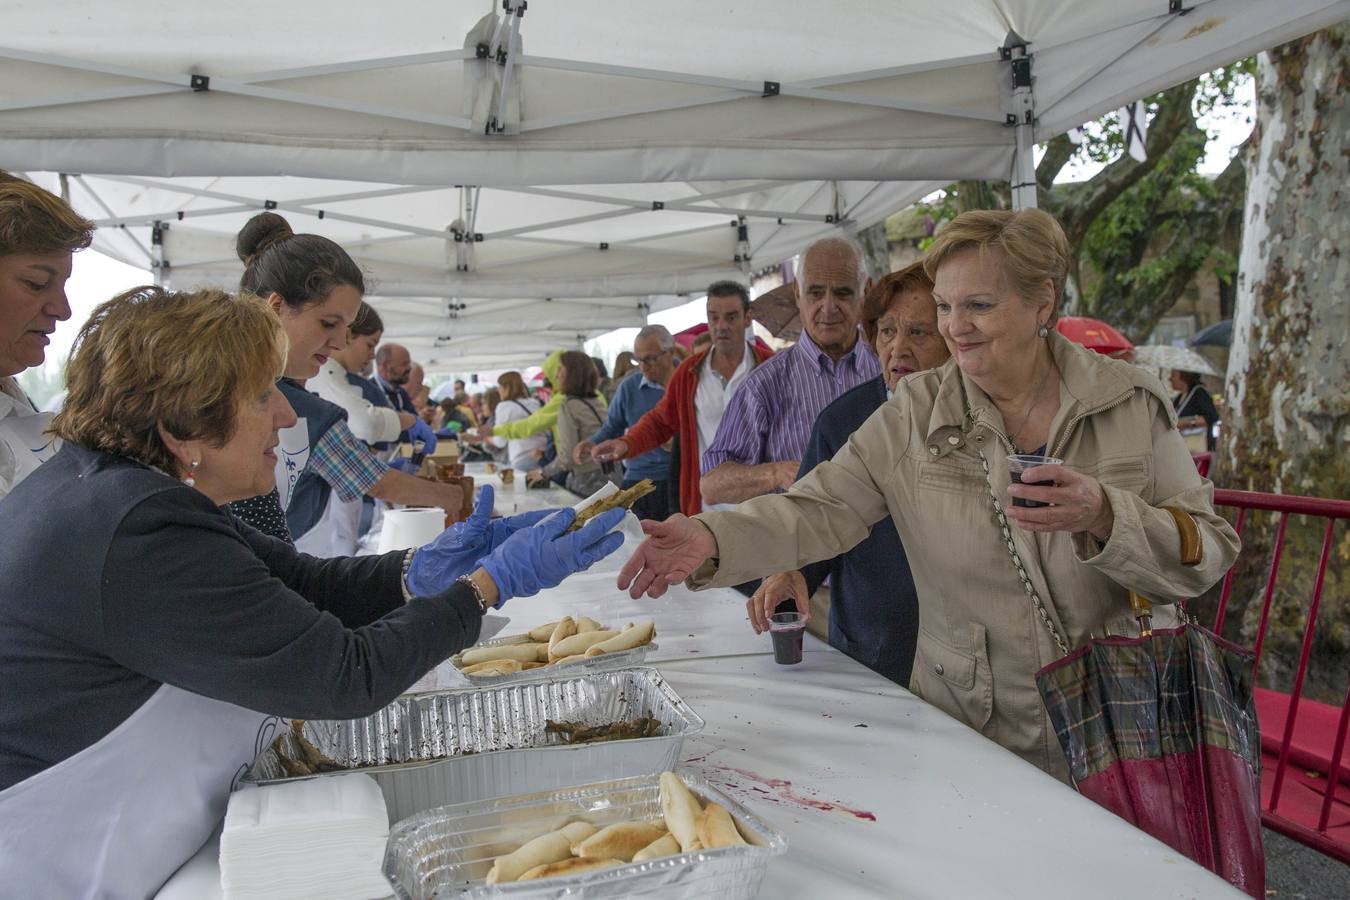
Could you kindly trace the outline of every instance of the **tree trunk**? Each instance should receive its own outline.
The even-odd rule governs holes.
[[[868,277],[874,282],[891,271],[890,255],[884,220],[876,224],[856,231],[855,237],[863,249]]]
[[[1216,481],[1231,488],[1336,498],[1350,497],[1350,289],[1350,223],[1344,198],[1350,179],[1350,111],[1347,107],[1350,68],[1345,41],[1350,30],[1343,24],[1259,55],[1257,67],[1257,141],[1249,173],[1222,441]],[[1272,678],[1297,648],[1310,595],[1310,572],[1320,548],[1320,527],[1305,533],[1300,517],[1293,518],[1281,571],[1281,584],[1266,645],[1276,658],[1261,667]],[[1350,573],[1338,577],[1332,564],[1319,620],[1319,646],[1341,655],[1347,650]],[[1235,600],[1260,599],[1258,586],[1269,564],[1269,518],[1253,515],[1248,526]],[[1249,639],[1260,604],[1249,602],[1246,610],[1237,609]],[[1350,537],[1338,528],[1337,556],[1350,548]],[[1329,667],[1340,671],[1345,658]]]

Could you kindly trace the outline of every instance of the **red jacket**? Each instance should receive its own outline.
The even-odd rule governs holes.
[[[679,485],[680,511],[687,515],[693,515],[701,511],[701,494],[700,487],[701,465],[695,400],[700,366],[710,350],[704,350],[685,360],[674,372],[659,403],[627,430],[622,439],[629,445],[629,458],[659,447],[677,434],[680,440],[679,458],[680,462]],[[756,367],[773,353],[752,344],[753,363]]]

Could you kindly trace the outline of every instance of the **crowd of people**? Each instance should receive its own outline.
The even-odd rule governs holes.
[[[567,535],[571,510],[492,520],[492,490],[482,490],[471,516],[419,550],[369,553],[387,505],[464,507],[460,487],[415,476],[409,461],[444,441],[521,471],[530,485],[558,484],[579,495],[649,479],[658,487],[634,508],[648,537],[623,566],[619,587],[658,597],[672,584],[739,586],[754,630],[787,603],[843,651],[1062,780],[1067,768],[1033,685],[1036,670],[1094,634],[1128,631],[1130,589],[1149,594],[1158,626],[1176,620],[1171,602],[1204,592],[1230,567],[1239,545],[1178,435],[1176,409],[1206,417],[1196,390],[1177,402],[1153,375],[1068,342],[1055,331],[1070,253],[1060,226],[1043,211],[967,212],[945,226],[923,261],[871,283],[859,245],[840,235],[805,247],[795,272],[801,339],[775,354],[753,340],[750,292],[734,280],[708,286],[706,338],[686,354],[664,326],[645,326],[611,372],[583,352],[559,349],[542,361],[543,387],[533,393],[519,370],[478,394],[458,380],[430,389],[407,347],[386,341],[359,267],[339,244],[263,212],[244,225],[236,245],[245,270],[238,291],[135,289],[104,302],[82,328],[67,370],[68,397],[56,417],[36,412],[14,377],[42,362],[51,331],[71,315],[64,291],[74,253],[89,246],[94,227],[52,194],[0,172],[0,497],[0,680],[0,814],[33,816],[34,829],[0,845],[0,868],[23,874],[26,855],[58,853],[72,889],[95,882],[146,895],[200,845],[222,814],[231,781],[254,756],[269,717],[355,718],[378,710],[446,656],[474,642],[487,609],[555,585],[619,547],[618,509]],[[1201,562],[1181,558],[1177,515],[1197,524]],[[1006,457],[1018,452],[1058,458],[1012,481]],[[133,830],[121,824],[139,810],[153,827]],[[153,839],[155,853],[125,852]]]

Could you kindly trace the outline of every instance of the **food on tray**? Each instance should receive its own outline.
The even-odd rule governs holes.
[[[583,822],[574,822],[559,829],[540,836],[530,841],[511,853],[497,858],[487,876],[487,885],[516,881],[524,874],[535,868],[571,858],[571,846],[585,839],[597,831],[596,826]]]
[[[702,809],[697,799],[674,772],[666,771],[660,775],[660,805],[669,831],[679,843],[683,853],[702,848],[698,835],[698,822],[702,814]]]
[[[608,826],[573,846],[572,851],[575,856],[585,859],[621,860],[625,862],[631,861],[634,855],[656,841],[667,833],[664,823],[648,822],[625,822]]]
[[[632,861],[636,862],[668,856],[677,855],[681,852],[679,843],[671,834],[665,833],[658,839],[633,855]]]
[[[522,643],[500,644],[478,647],[463,651],[460,655],[460,666],[468,666],[493,660],[515,660],[521,662],[546,662],[548,658],[548,644],[542,643]]]
[[[291,723],[290,735],[293,739],[298,750],[298,756],[290,752],[284,742],[286,734],[279,735],[272,743],[272,749],[289,777],[303,777],[317,774],[344,770],[348,767],[330,758],[311,743],[303,734],[304,720],[295,719]]]
[[[647,714],[629,722],[614,722],[593,726],[578,722],[558,722],[551,720],[546,721],[545,732],[561,734],[565,743],[572,744],[604,742],[616,740],[628,740],[659,736],[662,726],[660,721]]]
[[[637,500],[656,490],[655,484],[649,479],[644,479],[631,487],[617,492],[594,502],[577,513],[576,518],[566,531],[576,531],[593,518],[615,508],[631,509]]]
[[[621,631],[605,630],[600,630],[576,634],[550,645],[549,651],[550,661],[556,661],[572,655],[582,655],[593,646],[620,635]]]
[[[589,823],[575,822],[531,840],[513,852],[497,858],[487,876],[487,884],[494,884],[565,876],[694,851],[746,844],[746,840],[732,815],[718,803],[710,801],[704,806],[675,773],[667,771],[660,775],[660,797],[663,819],[618,822],[599,829]]]
[[[725,808],[714,802],[709,802],[704,809],[703,815],[699,821],[697,832],[699,840],[705,849],[715,849],[726,846],[743,845],[747,843],[740,835],[732,818]]]
[[[654,621],[649,621],[640,626],[627,625],[623,632],[600,643],[594,644],[585,651],[586,656],[595,656],[607,653],[621,652],[639,647],[651,642],[655,634]]]
[[[513,674],[536,668],[572,663],[611,653],[628,651],[651,643],[655,637],[654,621],[638,624],[628,623],[621,629],[610,629],[590,617],[568,617],[536,627],[523,634],[494,643],[465,650],[454,659],[454,663],[466,676],[491,677]]]

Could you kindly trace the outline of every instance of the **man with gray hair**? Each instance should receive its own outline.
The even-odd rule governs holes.
[[[661,401],[675,368],[674,338],[663,325],[648,325],[639,331],[633,344],[633,355],[639,367],[638,376],[626,378],[620,384],[608,409],[607,419],[600,429],[587,440],[577,443],[573,453],[574,461],[579,464],[590,460],[592,451],[596,443],[619,437]],[[622,487],[627,488],[647,478],[656,485],[656,490],[637,501],[633,510],[639,519],[665,520],[670,513],[668,481],[672,462],[670,450],[663,445],[628,460]]]
[[[703,456],[701,487],[704,504],[737,503],[764,494],[784,490],[796,480],[798,468],[814,421],[821,410],[851,388],[880,376],[880,364],[867,341],[859,339],[863,299],[870,285],[861,248],[853,239],[840,235],[817,240],[802,252],[797,269],[797,306],[803,330],[797,343],[756,368],[732,399],[713,439]]]

